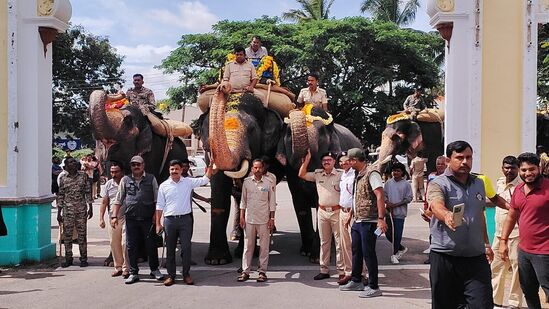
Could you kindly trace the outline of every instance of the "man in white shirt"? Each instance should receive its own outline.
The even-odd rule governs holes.
[[[159,235],[164,227],[166,235],[166,245],[167,249],[166,262],[166,267],[168,272],[168,276],[164,283],[165,286],[170,286],[174,284],[176,275],[175,254],[178,237],[181,244],[181,252],[183,268],[182,271],[184,282],[188,285],[195,284],[189,273],[191,261],[191,239],[193,231],[193,220],[191,204],[191,197],[193,189],[204,185],[208,183],[212,173],[211,162],[206,173],[202,178],[181,177],[184,170],[189,168],[189,161],[185,159],[183,160],[174,160],[170,161],[170,177],[159,186],[156,208],[156,231]],[[164,218],[163,226],[161,220],[162,214]]]
[[[245,49],[245,53],[248,60],[253,64],[255,68],[257,68],[261,60],[261,58],[268,55],[268,52],[266,48],[262,46],[262,42],[260,37],[258,35],[254,35],[250,44],[250,46]]]
[[[345,274],[343,278],[339,279],[338,284],[343,285],[347,284],[351,279],[352,265],[352,247],[350,225],[347,223],[351,216],[351,211],[353,204],[353,185],[355,178],[355,171],[351,166],[346,152],[343,152],[339,159],[340,166],[343,170],[340,183],[340,200],[339,205],[341,206],[341,210],[339,218],[341,253],[343,258],[344,270]]]

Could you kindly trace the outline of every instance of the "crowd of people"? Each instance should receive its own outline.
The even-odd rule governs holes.
[[[436,171],[427,176],[427,185],[424,191],[424,175],[425,159],[418,157],[410,162],[411,182],[406,178],[407,166],[397,162],[390,166],[390,179],[384,180],[380,172],[370,164],[366,150],[353,148],[341,153],[326,153],[321,156],[321,169],[310,171],[311,152],[307,153],[297,175],[304,180],[315,183],[318,194],[317,222],[320,240],[319,273],[311,279],[322,280],[330,278],[332,238],[335,242],[337,281],[340,291],[359,291],[359,297],[368,298],[382,296],[378,276],[377,240],[383,233],[392,245],[390,262],[397,265],[409,250],[401,242],[410,203],[424,201],[422,215],[430,227],[429,247],[430,279],[433,308],[490,308],[503,305],[507,276],[511,274],[510,291],[507,302],[512,307],[521,307],[524,294],[528,308],[541,308],[538,292],[540,285],[549,296],[549,179],[542,176],[545,166],[538,154],[524,153],[517,157],[509,156],[502,159],[502,177],[498,179],[496,191],[487,176],[471,173],[473,162],[473,149],[465,140],[448,143],[445,155],[436,159]],[[174,285],[176,277],[175,256],[177,242],[181,244],[183,282],[190,285],[194,283],[190,274],[191,242],[193,223],[191,200],[193,189],[208,183],[213,169],[209,166],[205,176],[198,178],[188,177],[189,161],[185,159],[169,161],[170,177],[159,185],[153,175],[145,173],[143,157],[135,156],[128,162],[110,162],[110,176],[101,193],[92,189],[97,187],[96,169],[101,175],[101,166],[91,155],[79,162],[71,157],[65,159],[63,171],[55,160],[52,175],[58,187],[52,184],[52,192],[57,193],[58,221],[62,222],[65,251],[64,268],[73,265],[72,242],[75,230],[80,251],[80,266],[87,266],[86,221],[93,216],[92,201],[101,195],[100,228],[108,227],[114,264],[113,277],[124,276],[126,285],[140,281],[138,263],[141,252],[146,251],[151,276],[169,286]],[[250,279],[252,257],[256,242],[259,237],[259,264],[257,282],[267,281],[270,238],[275,225],[276,201],[276,179],[267,172],[266,162],[258,158],[253,161],[250,175],[243,180],[238,222],[244,233],[244,251],[242,261],[242,272],[236,280],[243,282]],[[227,64],[223,78],[236,91],[252,92],[258,78],[255,74],[255,61],[268,53],[255,36],[249,48],[235,48],[236,60]],[[326,92],[318,87],[318,76],[309,74],[307,81],[309,87],[302,90],[297,99],[298,103],[313,103],[327,111]],[[150,105],[151,93],[144,88],[142,75],[136,74],[134,78],[135,89],[128,91],[131,104]],[[489,242],[485,212],[487,201],[496,205],[496,231],[493,244]],[[165,232],[167,250],[166,275],[160,272],[155,238]],[[406,110],[423,109],[419,89],[403,104]],[[131,165],[131,174],[123,175],[124,164]],[[109,219],[107,224],[104,218],[106,212]]]

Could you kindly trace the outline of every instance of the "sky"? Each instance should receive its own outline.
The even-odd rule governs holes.
[[[142,73],[145,78],[145,86],[153,90],[157,99],[166,98],[166,90],[171,86],[177,85],[178,76],[174,75],[167,75],[154,68],[176,48],[182,34],[210,32],[212,25],[221,20],[252,20],[263,15],[280,16],[286,11],[300,8],[295,0],[257,0],[251,1],[203,0],[199,1],[179,0],[71,0],[72,8],[71,23],[81,25],[91,33],[109,38],[111,44],[125,59],[123,65],[126,80],[124,90],[132,86],[131,77],[134,73]],[[338,18],[362,15],[360,11],[361,0],[335,0],[331,9],[331,16]],[[431,31],[426,10],[427,0],[420,0],[421,6],[416,15],[416,21],[409,27],[424,31]]]

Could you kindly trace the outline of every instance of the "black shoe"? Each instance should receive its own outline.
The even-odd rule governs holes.
[[[61,265],[62,268],[66,268],[73,265],[73,260],[71,257],[70,259],[66,259],[65,262],[64,261]]]
[[[330,278],[330,275],[326,273],[320,273],[313,278],[315,280],[321,280],[325,279]]]
[[[80,267],[88,267],[89,265],[87,261],[81,261],[80,263]]]

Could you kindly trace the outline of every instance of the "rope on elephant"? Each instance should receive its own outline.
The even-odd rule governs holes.
[[[167,133],[167,137],[164,151],[163,158],[161,165],[160,164],[159,174],[161,174],[167,159],[168,155],[168,154],[172,148],[174,139],[172,128],[164,119],[160,119],[161,123],[164,127],[164,128]]]

